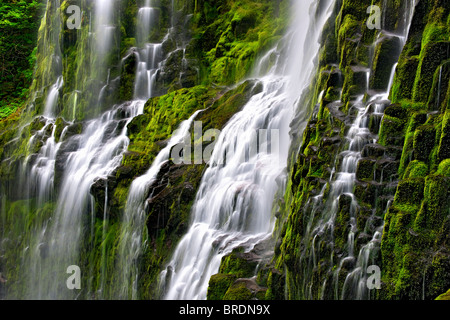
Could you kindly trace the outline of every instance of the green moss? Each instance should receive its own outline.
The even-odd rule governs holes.
[[[259,54],[273,45],[282,35],[286,27],[288,7],[287,1],[265,2],[250,0],[243,0],[231,3],[216,3],[207,1],[199,3],[199,13],[194,24],[193,43],[191,47],[194,56],[198,58],[201,64],[200,69],[207,70],[201,74],[202,82],[211,82],[229,85],[237,82],[250,74],[254,61]]]
[[[334,235],[335,243],[336,247],[340,249],[344,248],[347,241],[347,235],[350,229],[350,222],[351,206],[352,198],[344,194],[339,197],[338,207],[338,211],[335,222],[334,227]]]
[[[232,274],[217,274],[212,276],[211,276],[208,287],[207,294],[207,300],[223,300],[224,296],[228,290],[238,277]]]
[[[446,53],[449,49],[450,43],[446,41],[441,41],[439,42],[427,42],[424,46],[421,53],[419,66],[418,66],[415,83],[413,97],[413,101],[423,102],[427,102],[428,98],[433,82],[433,77],[442,60],[446,59],[447,57]]]
[[[423,178],[427,175],[428,171],[428,166],[423,162],[417,160],[413,160],[415,161],[410,162],[405,172],[404,177],[405,178]]]
[[[340,61],[339,65],[341,70],[345,69],[345,65],[346,66],[353,64],[353,58],[354,54],[357,44],[356,40],[358,39],[358,32],[360,29],[361,23],[352,15],[349,14],[345,16],[343,21],[339,28],[337,40],[337,48],[340,55]]]
[[[376,161],[369,159],[363,159],[358,162],[356,173],[356,179],[363,181],[372,180],[374,179],[374,173],[376,162]]]
[[[378,143],[384,146],[390,145],[394,145],[403,146],[405,136],[404,129],[407,121],[394,117],[390,116],[386,114],[385,115],[382,120],[380,130]]]
[[[285,287],[285,277],[281,274],[279,270],[275,269],[272,269],[268,276],[267,283],[268,289],[266,292],[265,299],[268,300],[283,300],[285,297]]]
[[[417,128],[414,134],[413,146],[414,150],[414,158],[421,161],[427,161],[433,148],[435,144],[435,140],[436,132],[434,126],[430,125],[425,125]]]
[[[256,271],[257,262],[248,261],[248,256],[239,249],[235,249],[232,253],[223,257],[221,263],[220,267],[219,272],[223,274],[233,274],[240,278],[248,277],[252,277]]]
[[[406,57],[402,54],[400,57],[399,62],[396,68],[396,71],[390,97],[393,102],[397,102],[403,99],[412,99],[412,97],[414,82],[415,77],[410,76],[416,73],[417,68],[420,60],[417,56],[411,57]]]
[[[252,292],[248,289],[245,282],[238,282],[234,284],[228,289],[223,297],[223,300],[249,300],[253,296]]]
[[[439,142],[438,153],[438,157],[439,161],[442,161],[448,158],[450,158],[450,110],[447,110],[443,118],[442,123],[442,129],[440,138]]]
[[[416,178],[414,179],[407,179],[400,181],[398,185],[397,190],[395,197],[395,201],[404,204],[420,204],[421,199],[423,198],[424,180],[423,178]]]
[[[391,77],[392,68],[397,61],[397,58],[400,54],[399,50],[400,44],[400,40],[396,37],[385,37],[376,45],[370,78],[369,84],[371,89],[380,90],[386,90],[389,83],[390,75]]]
[[[436,174],[448,177],[450,176],[450,159],[446,159],[440,163],[437,171]]]
[[[442,294],[435,299],[437,300],[450,300],[450,290],[446,291],[448,292]]]

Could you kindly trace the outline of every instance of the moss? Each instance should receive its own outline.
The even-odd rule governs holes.
[[[250,300],[250,297],[251,299],[253,295],[252,293],[247,287],[245,282],[238,282],[234,284],[228,289],[223,297],[223,300]]]
[[[397,190],[395,197],[395,201],[404,204],[420,204],[421,199],[423,198],[424,180],[423,178],[416,178],[414,179],[407,179],[400,181],[398,185]]]
[[[448,110],[447,110],[443,118],[442,125],[442,129],[439,143],[438,152],[438,157],[439,161],[442,161],[448,158],[450,158],[450,111]]]
[[[426,205],[427,215],[427,226],[430,228],[435,229],[439,228],[442,224],[445,218],[448,213],[449,197],[450,187],[450,180],[448,177],[434,176],[431,175],[426,178],[425,182],[424,195],[424,200]]]
[[[411,57],[405,57],[401,56],[399,62],[397,66],[394,80],[392,88],[390,97],[393,102],[397,102],[403,99],[412,99],[413,90],[414,82],[415,77],[410,76],[416,73],[420,60],[417,56]]]
[[[288,7],[287,1],[265,2],[260,2],[252,0],[243,0],[232,3],[219,3],[207,1],[200,2],[197,9],[199,13],[194,22],[193,44],[190,49],[201,64],[200,69],[205,70],[201,75],[201,82],[213,82],[219,84],[233,84],[249,75],[257,55],[266,50],[281,37],[286,27]]]
[[[444,160],[440,163],[437,171],[436,174],[449,177],[450,175],[450,159],[445,159],[447,160]]]
[[[355,67],[347,66],[345,69],[345,78],[342,90],[342,103],[346,103],[352,98],[356,96],[364,93],[367,86],[367,69],[359,67]]]
[[[398,118],[389,116],[386,113],[382,120],[380,130],[378,143],[384,146],[393,145],[402,146],[404,142],[405,136],[404,130],[406,123],[406,121]]]
[[[248,260],[248,255],[240,251],[240,249],[236,249],[231,253],[223,257],[221,263],[220,267],[219,272],[223,274],[233,274],[240,278],[248,277],[252,277],[254,274],[256,269],[257,263]]]
[[[427,161],[433,148],[435,144],[435,140],[436,132],[434,126],[429,125],[425,125],[417,128],[414,134],[413,146],[414,150],[414,159],[422,161]]]
[[[374,174],[376,162],[374,160],[368,159],[363,159],[358,162],[357,166],[356,175],[356,179],[363,181],[372,180],[374,179]]]
[[[450,288],[447,292],[440,295],[435,299],[437,300],[450,300]]]
[[[334,235],[335,243],[336,247],[340,250],[345,247],[347,240],[347,235],[350,229],[350,224],[351,206],[352,200],[350,196],[344,194],[339,197],[338,206],[338,210],[334,226],[334,232],[333,237]]]
[[[344,18],[338,29],[337,46],[338,51],[340,55],[340,68],[341,70],[345,69],[345,66],[352,64],[350,60],[356,47],[356,43],[354,40],[358,39],[360,30],[361,22],[356,19],[356,17],[350,14],[346,14]]]
[[[413,160],[415,161],[410,162],[405,172],[404,177],[405,178],[424,178],[427,174],[429,170],[427,164],[418,160]]]
[[[284,275],[281,274],[279,270],[275,269],[273,269],[269,274],[267,281],[268,290],[266,291],[265,300],[283,300],[285,297],[285,279]]]
[[[207,300],[223,300],[224,296],[228,290],[238,277],[232,274],[217,274],[212,276],[211,276],[208,287],[207,294]]]
[[[399,55],[400,55],[399,48],[401,47],[399,37],[385,37],[380,40],[376,45],[372,67],[372,71],[370,77],[370,88],[377,90],[386,90],[389,83],[389,81],[394,64],[396,63]]]
[[[447,53],[450,47],[450,43],[445,41],[441,41],[439,42],[427,42],[424,46],[421,53],[420,62],[418,67],[417,72],[414,89],[413,98],[414,101],[423,102],[427,102],[428,98],[433,82],[433,77],[442,60],[448,59]]]

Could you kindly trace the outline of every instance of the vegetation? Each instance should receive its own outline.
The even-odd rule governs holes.
[[[268,259],[238,248],[222,258],[220,269],[209,281],[207,299],[325,299],[346,298],[345,281],[355,267],[355,259],[342,259],[352,253],[354,257],[370,243],[375,244],[366,263],[379,265],[382,272],[382,289],[368,293],[372,299],[449,299],[450,270],[450,10],[445,0],[418,1],[405,46],[400,53],[400,39],[393,35],[403,22],[400,16],[403,1],[338,0],[323,31],[315,76],[298,104],[307,111],[306,127],[297,125],[303,115],[297,110],[291,126],[292,144],[289,160],[286,190],[276,195],[272,211],[277,223],[268,245],[274,254]],[[91,291],[82,291],[80,298],[98,298],[97,291],[106,287],[105,297],[119,289],[112,281],[103,284],[104,274],[113,274],[121,235],[121,220],[132,181],[146,172],[175,129],[196,111],[201,110],[196,120],[203,122],[203,131],[222,128],[263,87],[257,80],[250,80],[256,59],[279,42],[289,23],[289,0],[218,0],[174,1],[176,8],[173,21],[170,16],[171,0],[156,1],[159,20],[158,30],[149,35],[149,41],[162,41],[163,54],[168,56],[160,70],[154,96],[146,102],[143,113],[126,124],[129,144],[118,167],[109,176],[97,179],[90,189],[94,210],[81,247],[80,265],[91,272],[81,280]],[[0,272],[7,276],[10,296],[23,298],[28,277],[21,278],[20,254],[31,240],[33,225],[43,224],[55,211],[55,194],[45,204],[16,191],[24,182],[17,179],[51,137],[62,145],[82,132],[88,119],[118,103],[133,99],[133,84],[136,68],[136,19],[140,0],[120,1],[119,24],[114,33],[115,51],[104,57],[112,80],[107,86],[107,94],[99,109],[91,108],[95,90],[104,86],[92,64],[97,58],[89,46],[89,19],[83,19],[80,31],[61,28],[61,44],[64,85],[58,97],[58,117],[49,123],[41,116],[46,95],[55,77],[52,59],[55,49],[48,39],[61,27],[50,15],[40,21],[43,8],[40,0],[4,0],[0,5],[0,192],[1,199],[0,235],[11,240],[0,242]],[[139,258],[140,272],[138,282],[139,297],[145,299],[160,298],[164,289],[158,282],[158,277],[188,225],[190,212],[206,165],[177,165],[169,161],[162,168],[147,194],[144,251]],[[332,200],[330,177],[342,166],[343,152],[349,148],[347,135],[356,116],[358,102],[366,105],[369,143],[365,146],[357,163],[352,191]],[[366,7],[373,5],[386,6],[383,30],[372,30],[367,27]],[[328,218],[330,228],[314,237],[309,233],[325,207],[333,205],[334,215]],[[395,63],[396,68],[388,100],[376,105],[369,99],[387,88]],[[59,168],[52,182],[57,190],[63,170]],[[88,10],[93,10],[91,1],[73,0]],[[49,1],[47,9],[66,20]],[[170,27],[176,28],[176,36],[164,37]],[[69,1],[61,1],[62,11],[69,5]],[[301,260],[308,255],[315,257],[310,261]],[[185,50],[176,50],[183,43]]]
[[[0,119],[8,116],[23,106],[28,94],[28,90],[33,78],[33,72],[35,61],[35,51],[37,31],[39,25],[42,8],[40,0],[4,0],[0,5]]]

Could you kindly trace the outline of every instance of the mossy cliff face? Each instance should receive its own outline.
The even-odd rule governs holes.
[[[364,1],[338,0],[323,31],[315,76],[299,105],[312,112],[305,127],[300,125],[304,116],[299,109],[291,125],[293,141],[289,162],[289,177],[285,194],[279,195],[273,211],[277,221],[273,237],[247,254],[238,249],[223,258],[219,273],[210,278],[208,299],[314,299],[355,298],[342,293],[346,277],[355,268],[354,261],[340,259],[349,255],[348,239],[354,237],[354,255],[368,244],[378,229],[383,236],[376,239],[368,261],[380,267],[382,274],[382,289],[371,291],[368,297],[382,299],[447,299],[450,286],[450,81],[450,14],[447,0],[418,1],[406,44],[400,54],[399,38],[393,36],[404,24],[399,13],[405,10],[406,1]],[[90,190],[95,209],[83,234],[79,265],[83,270],[81,299],[115,297],[120,290],[113,278],[121,236],[121,220],[132,180],[146,172],[179,124],[202,108],[195,121],[202,121],[203,131],[221,128],[262,87],[255,81],[239,82],[251,75],[255,60],[277,42],[287,29],[290,1],[221,0],[172,1],[155,1],[159,25],[148,37],[148,41],[162,43],[164,59],[157,77],[154,97],[146,103],[143,113],[128,124],[129,145],[119,167],[108,177],[96,179]],[[133,99],[136,67],[136,28],[138,8],[144,4],[138,0],[118,1],[114,17],[114,50],[100,59],[91,41],[89,14],[95,11],[91,0],[64,1],[48,1],[47,16],[41,21],[36,52],[37,62],[27,108],[22,114],[15,113],[0,122],[0,166],[1,224],[0,271],[8,280],[6,287],[7,297],[25,297],[27,283],[34,277],[21,272],[21,253],[32,240],[34,226],[43,224],[54,214],[56,193],[43,204],[24,191],[27,180],[17,179],[26,171],[52,133],[65,152],[70,153],[70,146],[64,143],[83,132],[86,120],[113,106]],[[158,276],[187,227],[189,214],[206,165],[169,163],[163,166],[146,197],[145,249],[139,259],[138,297],[144,299],[162,297],[165,288],[158,281]],[[313,254],[308,245],[308,225],[316,223],[319,210],[329,199],[332,175],[341,165],[348,142],[345,137],[356,116],[355,101],[361,96],[365,103],[372,95],[385,91],[395,62],[397,66],[388,101],[384,101],[382,114],[375,111],[375,105],[368,107],[368,126],[373,142],[364,147],[357,167],[352,195],[342,195],[337,202],[332,233],[319,244],[321,255],[305,264],[302,256]],[[59,75],[65,79],[56,103],[57,117],[49,121],[42,116],[48,94]],[[81,29],[69,30],[64,12],[71,3],[84,9]],[[371,5],[381,6],[382,30],[368,29],[366,8]],[[54,190],[58,190],[64,168],[62,156],[55,163]],[[107,93],[98,103],[98,92],[104,87]]]
[[[393,202],[386,215],[382,241],[383,289],[380,293],[380,298],[411,299],[433,299],[445,292],[450,286],[450,257],[448,231],[450,215],[449,207],[450,177],[447,169],[450,157],[448,136],[449,128],[449,76],[446,70],[448,65],[450,32],[448,25],[450,11],[445,1],[418,2],[408,41],[402,53],[391,93],[392,102],[397,103],[398,113],[393,115],[392,122],[383,119],[381,130],[384,134],[384,141],[389,140],[388,135],[399,137],[397,144],[403,148],[398,172],[400,179]]]
[[[129,124],[130,144],[120,166],[106,179],[97,180],[91,189],[96,205],[98,232],[100,232],[104,223],[108,226],[108,237],[110,243],[106,245],[108,252],[107,256],[108,274],[113,274],[114,270],[115,257],[119,243],[121,218],[126,202],[130,185],[133,179],[145,173],[158,153],[166,144],[172,133],[183,119],[188,118],[195,110],[206,109],[196,117],[203,125],[203,133],[211,128],[221,128],[230,117],[241,108],[258,89],[254,82],[246,82],[234,89],[225,91],[198,85],[190,89],[181,89],[160,97],[155,97],[147,102],[144,113],[136,118]],[[149,299],[160,298],[162,294],[158,282],[158,276],[165,266],[166,262],[187,227],[191,207],[206,164],[176,164],[170,162],[163,165],[155,181],[148,189],[147,200],[145,249],[140,258],[139,299]],[[93,271],[97,281],[96,286],[100,286],[101,263],[93,264],[102,260],[102,246],[99,242],[94,247],[96,251],[90,253],[86,262],[86,269],[95,265],[97,269]],[[102,285],[112,297],[120,290],[111,278],[106,276],[108,283]],[[107,205],[108,220],[104,222],[102,213]],[[105,185],[108,186],[108,201],[105,202]],[[220,119],[222,120],[213,122],[208,119]],[[86,243],[87,253],[91,244]],[[103,241],[100,234],[97,241]]]
[[[152,42],[161,42],[164,59],[156,77],[155,96],[146,103],[143,114],[133,119],[128,125],[129,146],[118,168],[109,177],[96,179],[90,189],[94,211],[85,215],[79,265],[82,270],[82,291],[77,298],[96,298],[115,297],[120,290],[111,277],[115,272],[119,245],[121,238],[121,221],[130,185],[134,178],[144,174],[179,124],[200,109],[206,109],[195,119],[203,122],[203,131],[220,128],[255,94],[261,91],[261,86],[252,81],[236,84],[247,76],[259,50],[270,45],[271,41],[282,34],[282,26],[288,23],[280,18],[286,10],[279,1],[261,4],[254,1],[229,2],[197,1],[161,1],[152,2],[158,14],[158,25],[146,40]],[[53,192],[46,203],[41,203],[34,197],[35,193],[16,193],[19,189],[28,190],[27,179],[18,179],[30,168],[41,149],[50,138],[61,144],[60,153],[70,154],[76,146],[66,143],[82,133],[86,125],[86,120],[96,116],[107,109],[132,99],[137,62],[136,55],[136,27],[138,10],[145,2],[132,0],[116,2],[113,18],[113,50],[106,55],[100,55],[96,50],[91,32],[95,25],[91,19],[96,14],[92,1],[49,1],[39,30],[36,57],[37,62],[27,108],[21,115],[15,114],[1,122],[0,130],[2,215],[1,234],[6,239],[1,248],[0,272],[8,279],[7,296],[20,298],[27,296],[27,277],[20,276],[21,253],[31,241],[36,226],[44,225],[52,216],[64,171],[64,157],[57,156],[55,163],[55,176],[51,188]],[[140,261],[139,298],[161,297],[157,285],[157,276],[187,225],[188,217],[205,165],[177,165],[170,163],[162,168],[157,181],[150,189],[144,241],[148,243]],[[220,85],[234,85],[229,87],[212,85],[212,66],[216,62],[213,56],[206,60],[200,39],[206,29],[212,30],[221,29],[214,36],[217,43],[230,25],[229,17],[234,17],[232,37],[220,40],[221,46],[233,46],[233,55],[228,57],[228,64],[236,64],[232,75],[216,81]],[[65,80],[57,95],[54,120],[39,116],[44,111],[47,97],[59,76]],[[83,13],[80,29],[68,29],[66,9],[71,4],[81,6]],[[260,13],[247,19],[253,5],[263,8],[265,14]],[[218,6],[226,17],[217,24]],[[127,115],[119,109],[116,116],[123,118]],[[102,99],[98,99],[101,88],[105,90]],[[252,51],[248,51],[248,43],[252,43]],[[215,73],[224,74],[225,68]]]
[[[288,185],[274,235],[276,241],[274,258],[267,271],[260,271],[259,277],[268,281],[259,283],[267,286],[266,298],[313,299],[357,298],[343,294],[344,279],[355,268],[350,261],[342,263],[339,257],[347,255],[349,234],[354,225],[355,255],[367,244],[375,230],[382,230],[382,238],[377,240],[377,250],[372,250],[368,262],[380,267],[382,274],[381,290],[371,290],[368,297],[382,299],[434,299],[450,288],[448,229],[449,210],[448,141],[448,123],[449,79],[447,69],[449,31],[448,27],[449,11],[444,1],[420,1],[417,5],[406,44],[399,58],[398,39],[388,34],[403,24],[393,13],[403,9],[404,2],[384,1],[380,3],[368,1],[353,2],[344,0],[336,3],[335,12],[324,31],[317,75],[307,101],[316,106],[303,134],[294,139],[294,146],[300,146],[299,152],[292,155]],[[304,242],[312,220],[318,213],[311,210],[320,201],[326,203],[330,188],[330,174],[340,167],[342,158],[339,154],[349,146],[345,137],[356,115],[352,107],[355,98],[363,93],[367,97],[387,88],[392,66],[398,62],[389,101],[384,102],[384,115],[380,115],[369,108],[369,131],[377,143],[365,145],[357,167],[353,192],[357,202],[354,222],[351,222],[351,199],[342,195],[338,202],[331,238],[321,243],[319,256],[305,264],[302,255],[309,255]],[[383,15],[382,30],[368,30],[366,9],[370,4],[380,5]],[[368,67],[371,71],[367,82],[366,78]],[[293,133],[297,131],[293,121]],[[305,280],[309,288],[304,290]]]
[[[36,55],[35,44],[37,31],[42,13],[42,6],[41,1],[37,0],[26,1],[4,0],[0,6],[0,68],[1,72],[0,85],[0,119],[6,117],[24,107],[26,98],[33,76],[33,71]]]
[[[230,85],[251,74],[253,63],[258,56],[275,44],[283,36],[288,24],[289,1],[284,0],[266,1],[243,0],[239,1],[213,1],[204,0],[197,1],[193,21],[193,35],[192,46],[188,46],[187,51],[190,56],[197,59],[200,63],[200,81],[212,82],[221,85]]]

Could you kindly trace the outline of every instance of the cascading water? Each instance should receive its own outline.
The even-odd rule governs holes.
[[[105,78],[105,72],[107,71],[107,67],[105,64],[105,55],[110,54],[114,42],[113,40],[115,28],[114,14],[115,0],[96,0],[95,4],[94,15],[95,19],[94,24],[94,31],[95,45],[93,49],[95,50],[93,57],[95,57],[94,65],[100,70],[95,70],[98,74],[98,78],[103,79]]]
[[[73,137],[68,143],[73,143],[76,150],[68,155],[54,215],[42,234],[43,238],[39,244],[39,257],[37,262],[42,272],[43,280],[40,285],[38,299],[59,299],[64,298],[63,293],[68,291],[61,289],[67,276],[62,272],[54,276],[56,270],[64,270],[69,266],[75,264],[79,259],[79,247],[83,231],[83,215],[87,212],[92,212],[90,189],[96,178],[106,177],[119,165],[122,158],[122,153],[127,149],[128,141],[126,134],[126,125],[135,116],[143,111],[143,103],[139,101],[134,101],[125,107],[128,118],[122,120],[116,119],[119,107],[107,112],[98,119],[90,121],[81,135]],[[46,252],[43,258],[42,249]]]
[[[58,102],[60,91],[64,82],[62,74],[63,69],[62,62],[62,55],[60,43],[60,36],[62,28],[61,26],[60,1],[47,1],[46,8],[46,12],[43,18],[44,23],[48,26],[46,32],[44,32],[44,36],[47,46],[42,46],[38,48],[40,51],[40,56],[47,60],[50,55],[50,63],[46,64],[48,70],[46,71],[47,75],[43,80],[42,88],[49,86],[43,114],[47,117],[53,117],[56,113],[56,107]]]
[[[179,134],[173,136],[168,146],[156,157],[155,162],[146,175],[136,180],[131,189],[128,206],[121,218],[110,214],[111,183],[128,147],[127,126],[137,115],[143,113],[145,102],[155,94],[153,90],[166,66],[165,62],[173,53],[167,47],[174,46],[174,51],[184,50],[186,43],[184,27],[190,18],[184,16],[184,23],[176,23],[187,7],[176,10],[174,1],[171,9],[156,1],[146,0],[136,12],[136,47],[129,49],[119,64],[115,56],[121,52],[119,37],[120,14],[116,10],[120,5],[119,1],[95,0],[89,3],[83,1],[83,22],[80,30],[69,33],[63,26],[62,8],[59,0],[47,1],[46,12],[39,31],[38,55],[37,62],[41,73],[34,90],[29,114],[41,113],[20,128],[30,130],[30,138],[25,147],[27,156],[19,167],[18,182],[7,187],[7,192],[14,195],[12,189],[19,185],[25,189],[19,200],[27,208],[16,227],[26,227],[28,231],[23,238],[16,229],[2,235],[2,251],[5,243],[18,243],[17,248],[11,249],[17,262],[18,275],[7,294],[7,298],[50,299],[95,298],[137,298],[137,282],[138,268],[136,259],[140,253],[144,222],[139,219],[143,209],[137,205],[141,187],[152,181],[152,177],[166,160],[171,146],[184,137],[197,113],[181,125]],[[135,65],[134,80],[126,84],[125,95],[132,93],[131,100],[120,104],[115,104],[117,95],[113,91],[118,88],[119,72],[125,72],[127,77]],[[69,290],[67,286],[67,267],[78,264],[83,270],[83,291]],[[182,70],[188,67],[188,58],[179,63],[180,72],[166,75],[159,85],[158,93],[165,92],[167,84],[180,79]],[[10,204],[2,200],[2,221],[6,221],[13,209],[3,210]],[[161,14],[165,9],[171,10],[172,18],[169,22],[160,20]],[[117,235],[117,250],[106,245],[112,234]],[[159,29],[168,30],[165,37],[160,40]],[[16,141],[25,135],[20,132]],[[176,71],[172,63],[170,72]],[[166,40],[169,45],[163,50]],[[33,108],[42,105],[42,110]]]
[[[119,258],[117,274],[119,281],[120,293],[118,298],[127,299],[125,298],[138,299],[137,295],[139,270],[138,260],[142,251],[144,250],[146,229],[145,230],[146,206],[146,199],[150,188],[161,168],[169,159],[171,148],[180,143],[190,131],[191,125],[201,109],[192,115],[189,119],[181,123],[180,127],[175,131],[167,145],[156,157],[147,173],[134,180],[130,188],[127,204],[122,223],[121,241],[119,249]]]
[[[329,181],[330,188],[325,184],[320,193],[311,199],[307,205],[309,212],[303,238],[303,249],[300,260],[300,266],[302,283],[300,296],[306,299],[311,299],[315,297],[312,291],[314,276],[319,261],[327,252],[328,248],[334,246],[333,235],[336,217],[341,205],[348,211],[350,224],[344,254],[337,259],[332,253],[329,262],[338,259],[337,268],[333,271],[332,284],[334,292],[333,299],[370,299],[370,293],[367,287],[367,267],[373,262],[378,250],[381,239],[382,225],[375,229],[369,242],[360,248],[359,253],[355,252],[355,235],[357,231],[356,214],[358,204],[353,192],[355,184],[358,161],[362,158],[362,152],[365,146],[370,143],[376,143],[376,137],[369,131],[369,119],[371,115],[382,115],[385,107],[389,104],[388,98],[395,72],[396,64],[394,63],[386,91],[374,95],[364,102],[364,95],[358,96],[349,108],[357,112],[345,138],[348,143],[346,149],[339,154],[341,164],[338,170],[334,168]],[[406,41],[415,6],[414,2],[405,1],[404,17],[396,34],[388,34],[399,39],[400,47],[398,51],[399,55]],[[341,288],[339,279],[342,271],[350,266],[355,266],[347,273]],[[328,280],[324,279],[320,295],[323,299]],[[370,70],[367,70],[367,92],[369,89]]]
[[[40,114],[21,128],[15,140],[24,142],[17,151],[26,156],[10,163],[18,164],[18,180],[1,189],[1,223],[16,230],[2,229],[1,250],[10,256],[17,253],[15,270],[7,272],[19,275],[10,282],[7,298],[52,299],[89,298],[139,299],[143,255],[146,251],[148,199],[161,168],[168,163],[171,150],[186,138],[200,110],[181,123],[146,172],[131,183],[125,210],[110,212],[113,186],[118,169],[128,170],[120,163],[128,147],[127,126],[138,115],[143,113],[145,101],[165,90],[167,84],[172,90],[193,82],[194,70],[181,21],[188,21],[192,15],[180,17],[187,7],[177,11],[175,6],[188,5],[178,1],[164,2],[145,0],[138,2],[135,35],[126,34],[128,43],[135,42],[136,47],[129,50],[119,67],[116,63],[124,52],[120,42],[120,1],[108,0],[80,1],[86,6],[83,17],[83,30],[71,34],[63,26],[61,0],[49,0],[40,31],[38,51],[39,76],[36,81],[32,107],[28,114]],[[231,118],[215,141],[215,147],[195,199],[187,232],[180,241],[160,278],[162,297],[168,299],[205,299],[210,276],[218,271],[222,258],[236,248],[242,248],[247,252],[271,236],[274,228],[274,212],[277,198],[285,189],[288,158],[292,153],[290,125],[300,133],[310,110],[299,104],[311,83],[321,34],[337,1],[296,1],[293,24],[279,44],[260,58],[255,66],[256,85],[263,90],[252,97],[242,109]],[[349,119],[352,119],[329,180],[318,195],[310,199],[305,209],[310,210],[302,237],[300,268],[302,284],[300,298],[316,298],[312,283],[322,258],[329,260],[337,268],[328,270],[327,279],[319,284],[323,289],[332,287],[332,297],[339,299],[366,299],[372,297],[367,288],[367,267],[375,261],[384,225],[358,230],[357,217],[359,205],[353,190],[357,184],[358,163],[363,160],[365,147],[376,144],[377,137],[369,128],[369,120],[382,118],[397,64],[393,64],[387,89],[380,93],[370,90],[371,67],[353,66],[358,73],[366,72],[367,86],[365,94],[358,96],[350,103]],[[389,37],[400,41],[399,50],[405,45],[415,1],[404,1],[405,6],[396,28],[382,31],[368,52],[372,56],[377,45]],[[333,246],[333,231],[337,214],[346,205],[350,223],[342,252],[329,256],[323,248]],[[113,104],[120,74],[125,64],[135,67],[135,79],[126,85],[129,102]],[[67,288],[67,268],[70,264],[83,267],[83,291],[72,291]],[[445,71],[441,65],[438,74],[436,109],[440,104],[441,86]],[[370,220],[389,208],[382,200],[382,208],[374,208]],[[171,10],[171,22],[157,21]],[[157,27],[168,32],[164,38],[160,37]],[[18,195],[14,194],[18,185],[24,190]],[[363,233],[365,243],[355,238]],[[77,67],[69,72],[66,63]],[[89,33],[84,22],[89,19]],[[17,217],[19,223],[11,223]]]
[[[295,108],[302,91],[309,83],[314,65],[313,61],[319,49],[318,38],[322,29],[330,14],[334,1],[327,1],[323,9],[315,18],[309,15],[310,10],[316,12],[318,3],[311,1],[296,1],[295,6],[295,19],[290,31],[285,40],[288,45],[289,58],[281,58],[267,74],[259,79],[264,91],[251,98],[242,111],[233,116],[221,133],[215,146],[208,168],[204,174],[193,208],[190,227],[186,234],[180,241],[167,268],[159,275],[165,291],[165,299],[205,299],[209,278],[219,270],[221,258],[235,248],[240,247],[250,250],[260,241],[270,236],[273,228],[271,210],[276,192],[284,187],[285,175],[290,139],[288,129]],[[266,69],[267,63],[262,61],[256,65]]]
[[[115,106],[98,117],[83,124],[82,132],[68,137],[64,136],[70,126],[77,126],[71,122],[56,136],[55,110],[60,90],[64,83],[60,75],[48,92],[45,104],[44,117],[45,125],[30,139],[29,146],[33,145],[37,137],[42,138],[49,135],[37,156],[26,160],[23,166],[30,196],[36,194],[38,208],[50,200],[56,201],[51,217],[35,221],[29,245],[23,250],[21,268],[29,281],[22,295],[27,298],[38,299],[57,299],[76,298],[75,294],[66,288],[67,266],[79,264],[82,240],[89,224],[93,222],[95,214],[93,197],[90,193],[91,187],[96,180],[108,177],[121,162],[123,152],[127,150],[129,140],[127,136],[127,125],[134,117],[143,112],[145,101],[152,95],[150,90],[134,96],[141,98]],[[113,15],[114,1],[97,0],[95,4],[94,12],[95,28],[91,38],[97,38],[93,63],[98,67],[92,71],[91,78],[104,79],[109,84],[109,68],[103,59],[113,48],[113,36],[116,23]],[[149,54],[144,50],[144,54],[138,54],[138,61],[146,64],[146,68],[150,73],[157,66],[158,54]],[[99,292],[90,294],[101,298],[106,275],[102,268]],[[52,38],[52,46],[59,47],[59,35]],[[103,226],[103,234],[107,231],[107,214],[105,210]],[[59,189],[53,189],[58,171]],[[151,31],[141,29],[139,39],[145,37],[144,33]],[[141,82],[142,78],[138,74],[134,82]],[[98,102],[104,91],[100,90]]]
[[[130,187],[122,221],[120,242],[118,252],[118,259],[114,277],[120,280],[117,284],[118,290],[117,297],[121,299],[138,299],[139,257],[144,250],[147,232],[145,227],[146,201],[150,188],[161,168],[169,159],[171,148],[182,141],[188,133],[195,118],[200,111],[196,111],[188,120],[181,123],[179,128],[173,134],[166,147],[157,155],[148,171],[143,175],[134,180]],[[148,98],[152,96],[157,73],[164,67],[165,62],[174,52],[168,52],[166,60],[162,60],[162,43],[147,43],[149,29],[146,33],[145,28],[151,28],[156,22],[156,9],[151,6],[151,1],[147,0],[144,7],[139,8],[137,40],[142,46],[137,52],[138,64],[135,85],[135,97],[140,98],[144,97]],[[174,20],[172,17],[172,25],[162,42],[175,35]],[[172,1],[172,16],[175,16],[175,7]],[[183,50],[177,47],[174,51]]]
[[[156,8],[151,7],[151,0],[146,0],[145,6],[139,9],[138,14],[138,20],[137,41],[140,48],[137,54],[138,58],[138,62],[135,86],[135,98],[140,98],[147,99],[152,96],[152,90],[158,68],[158,64],[162,59],[162,43],[148,43],[148,38],[149,32],[154,26],[157,20]]]

